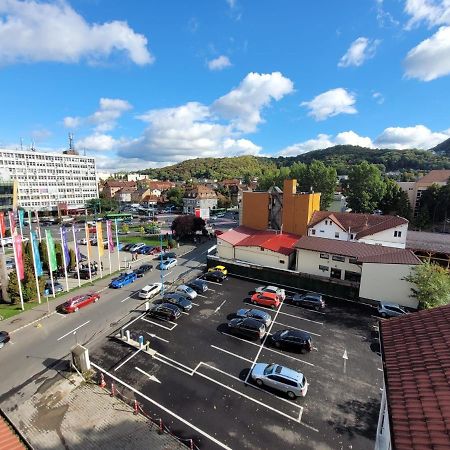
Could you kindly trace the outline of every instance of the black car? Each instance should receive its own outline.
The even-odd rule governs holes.
[[[171,292],[173,293],[165,293],[163,298],[160,302],[173,304],[175,305],[179,308],[184,311],[188,311],[191,310],[192,306],[192,302],[187,298],[180,293],[175,293]]]
[[[231,333],[236,334],[252,339],[262,339],[266,331],[265,325],[261,322],[252,318],[234,318],[228,322],[228,328]]]
[[[153,269],[153,265],[149,264],[144,264],[134,271],[136,274],[138,278],[143,277],[145,273],[146,273],[152,270]]]
[[[173,252],[166,252],[162,253],[162,260],[172,259],[176,259],[177,257],[177,255]],[[164,250],[164,247],[163,248]]]
[[[226,275],[222,274],[224,273],[220,271],[214,271],[212,272],[207,272],[203,275],[203,279],[219,283],[223,282],[226,278]]]
[[[134,243],[129,243],[125,245],[120,249],[123,251],[129,251],[131,247],[135,245]]]
[[[295,294],[292,298],[286,299],[291,303],[295,305],[300,306],[309,307],[314,309],[317,311],[325,307],[325,302],[324,302],[321,294],[311,293],[313,292],[309,292],[303,295],[299,294]]]
[[[302,353],[305,351],[310,352],[312,347],[312,342],[311,337],[308,333],[300,331],[294,330],[280,330],[271,335],[271,342],[275,347],[279,348],[283,348],[287,350],[296,351]]]
[[[89,270],[88,268],[84,268],[79,270],[80,276],[81,279],[85,279],[86,280],[90,278]],[[93,277],[97,275],[97,271],[93,269],[91,269],[91,276]],[[77,277],[77,275],[75,272],[75,277]]]
[[[202,293],[208,290],[208,286],[206,282],[203,280],[199,279],[195,279],[188,283],[187,282],[187,286],[188,286],[198,293]]]
[[[172,321],[176,320],[181,316],[181,312],[179,308],[175,305],[168,303],[163,303],[155,305],[148,311],[148,315],[167,320]]]
[[[6,343],[10,341],[10,336],[8,332],[4,331],[0,331],[0,348],[2,348]]]

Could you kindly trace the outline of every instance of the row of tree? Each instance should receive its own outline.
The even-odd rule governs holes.
[[[443,223],[444,231],[450,228],[448,224],[450,217],[450,183],[446,185],[441,186],[434,184],[426,189],[422,194],[420,199],[419,210],[415,221],[417,226],[422,229],[427,228],[439,223]]]

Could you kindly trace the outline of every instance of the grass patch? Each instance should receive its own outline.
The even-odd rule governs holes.
[[[118,240],[122,243],[144,243],[147,245],[157,247],[155,246],[160,246],[160,240],[158,237],[140,236],[120,236]],[[163,245],[167,245],[167,240],[163,240]]]

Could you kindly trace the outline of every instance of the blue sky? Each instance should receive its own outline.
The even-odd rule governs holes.
[[[21,137],[25,147],[34,139],[36,149],[61,150],[67,146],[67,133],[74,132],[76,148],[96,157],[99,169],[106,171],[130,170],[161,166],[190,158],[207,156],[260,155],[293,155],[337,144],[352,144],[374,147],[411,148],[430,148],[450,136],[450,0],[349,0],[338,2],[326,0],[221,0],[109,1],[105,0],[47,1],[0,0],[0,98],[2,109],[0,128],[0,147],[18,148]]]

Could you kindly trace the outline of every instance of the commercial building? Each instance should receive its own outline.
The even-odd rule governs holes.
[[[183,213],[188,214],[194,214],[198,213],[201,218],[208,219],[210,214],[210,210],[217,208],[218,198],[214,190],[204,185],[197,185],[186,190],[183,200]]]
[[[137,185],[135,181],[125,181],[111,180],[107,180],[103,187],[102,191],[105,198],[115,198],[115,194],[123,188],[131,188],[132,190],[133,191],[137,189]]]
[[[11,210],[17,207],[17,203],[18,185],[17,181],[11,179],[8,171],[0,167],[0,210]]]
[[[409,231],[405,247],[409,249],[424,262],[437,264],[450,271],[450,234],[413,231]]]
[[[380,338],[384,377],[384,383],[375,446],[375,450],[450,449],[450,357],[449,353],[450,319],[450,304],[387,320],[380,321]]]
[[[432,170],[426,175],[414,182],[398,182],[401,189],[407,193],[409,201],[415,215],[417,214],[420,204],[420,199],[424,191],[428,188],[434,184],[441,186],[448,184],[450,176],[450,170]]]
[[[0,149],[0,167],[9,173],[11,180],[17,181],[18,189],[18,206],[26,209],[49,212],[56,211],[63,213],[84,208],[86,201],[93,198],[98,198],[98,191],[95,160],[90,157],[80,156],[74,151],[59,154],[42,152]]]

